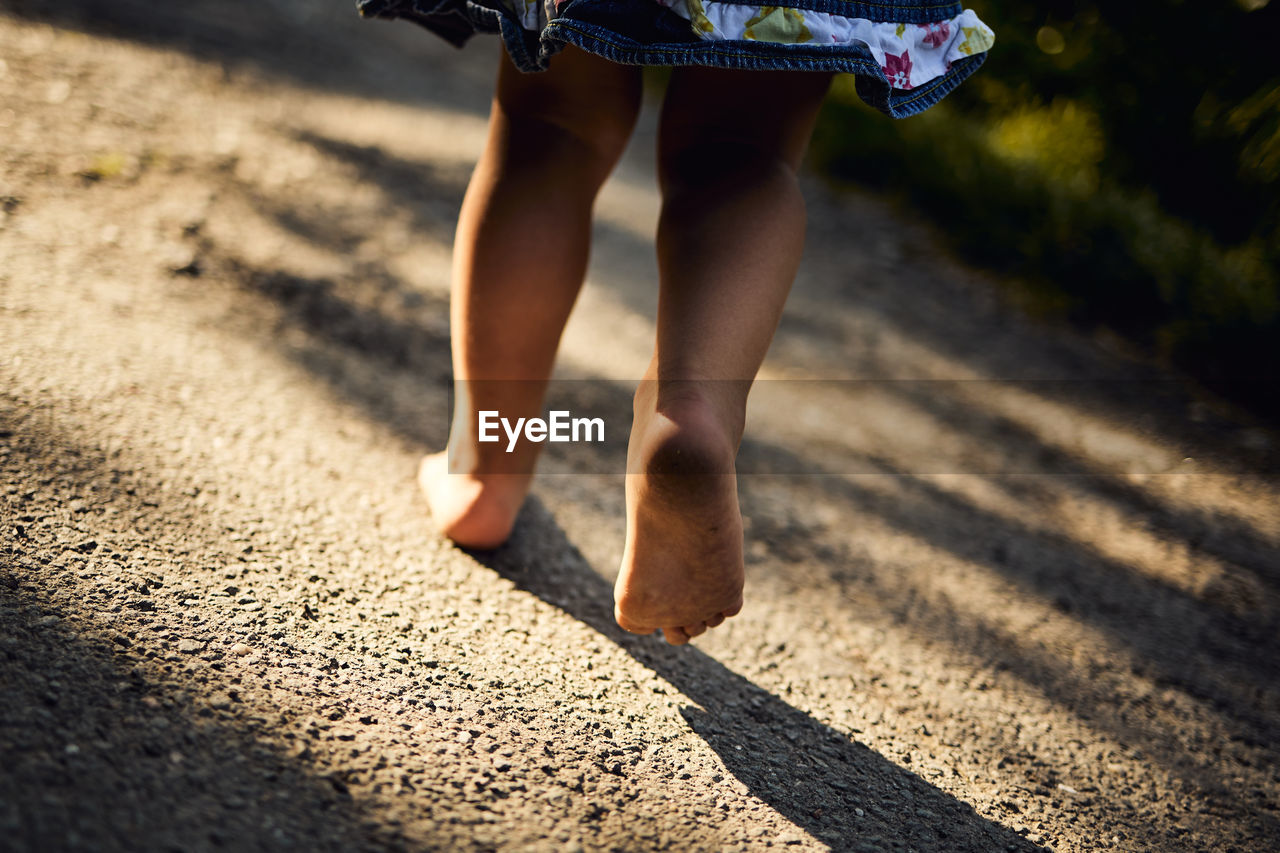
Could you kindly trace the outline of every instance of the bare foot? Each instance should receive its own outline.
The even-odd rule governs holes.
[[[442,534],[463,547],[484,550],[498,547],[509,537],[519,511],[530,486],[532,475],[504,473],[498,474],[466,474],[450,473],[446,451],[424,457],[420,467],[418,480],[434,521]]]
[[[637,472],[627,474],[627,535],[620,573],[615,586],[615,618],[623,629],[641,634],[660,629],[669,643],[683,644],[741,611],[744,580],[742,523],[733,471],[734,446],[707,410],[685,408],[676,421],[664,414],[637,415],[637,437],[633,439],[632,456]]]

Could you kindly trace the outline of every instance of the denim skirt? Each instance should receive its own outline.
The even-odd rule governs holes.
[[[698,65],[743,69],[847,72],[856,75],[859,95],[870,105],[895,118],[913,115],[933,105],[981,65],[994,41],[993,32],[970,10],[940,0],[880,0],[871,3],[840,0],[783,0],[783,5],[757,5],[751,0],[357,0],[363,16],[414,21],[459,47],[477,32],[499,33],[516,67],[532,73],[546,68],[551,58],[567,43],[622,64],[671,66]]]

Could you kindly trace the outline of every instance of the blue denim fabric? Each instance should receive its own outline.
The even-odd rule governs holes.
[[[516,67],[525,72],[542,71],[566,43],[621,64],[674,66],[699,65],[752,70],[836,71],[856,74],[858,95],[869,105],[896,119],[916,114],[938,102],[985,62],[985,52],[954,61],[947,73],[911,90],[892,89],[870,51],[861,45],[780,44],[756,41],[710,41],[697,38],[686,20],[652,0],[566,0],[540,34],[527,31],[500,0],[356,0],[361,14],[367,17],[400,18],[418,23],[459,47],[477,32],[500,34]],[[941,3],[930,0],[881,0],[877,2],[848,2],[844,0],[773,0],[769,3],[876,21],[924,23],[955,17],[963,10],[960,2]]]

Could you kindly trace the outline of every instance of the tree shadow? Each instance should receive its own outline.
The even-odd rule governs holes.
[[[946,402],[941,395],[926,393],[927,384],[901,383],[894,392],[920,410],[962,431],[999,435],[1002,447],[1011,453],[1041,459],[1045,469],[1072,477],[1074,485],[1108,502],[1132,517],[1141,517],[1152,533],[1163,538],[1185,540],[1193,547],[1244,570],[1280,593],[1280,545],[1242,520],[1191,506],[1172,509],[1145,491],[1107,472],[1098,461],[1048,445],[1024,424],[997,412],[970,405],[959,406]],[[1046,491],[1038,478],[1008,478],[1006,488],[1029,499]],[[1143,398],[1142,392],[1158,385],[1182,385],[1174,379],[1161,382],[1122,383],[1118,390],[1123,396]],[[1246,471],[1251,476],[1270,477],[1280,472],[1265,466]],[[1204,444],[1187,448],[1188,455],[1211,452]],[[1273,626],[1267,625],[1257,636],[1274,636]],[[1049,391],[1057,390],[1063,383],[1049,383]],[[1059,394],[1048,399],[1069,400],[1068,395]],[[1044,383],[1026,383],[1033,390]]]
[[[0,570],[0,715],[7,730],[0,785],[0,814],[7,851],[40,851],[74,849],[116,850],[289,849],[299,845],[324,850],[404,850],[406,841],[353,799],[340,774],[321,776],[279,748],[255,736],[252,729],[209,703],[241,706],[235,690],[211,700],[162,679],[130,658],[123,633],[113,641],[73,631],[59,610],[43,604],[15,565]]]
[[[159,4],[133,0],[6,0],[0,4],[0,13],[57,26],[184,52],[197,59],[222,63],[229,73],[242,64],[295,85],[347,95],[419,105],[427,104],[482,116],[487,112],[493,74],[491,56],[479,50],[462,59],[456,49],[416,27],[361,20],[352,3],[319,3],[306,0],[267,0],[229,3],[216,0],[185,0],[181,3]],[[449,74],[449,85],[428,85],[443,73]]]
[[[883,460],[864,459],[901,487],[891,497],[780,446],[746,439],[740,454],[789,472],[807,470],[807,475],[787,477],[801,505],[824,503],[850,516],[878,517],[895,530],[1008,579],[1069,618],[1098,629],[1130,653],[1133,673],[1148,676],[1157,686],[1172,686],[1197,700],[1241,743],[1256,745],[1272,743],[1280,732],[1274,687],[1280,675],[1274,613],[1238,614],[1214,601],[1201,600],[1076,541],[989,512]],[[1062,657],[1011,634],[985,618],[951,606],[949,601],[866,563],[866,558],[826,542],[809,528],[775,523],[748,483],[741,491],[742,510],[752,521],[751,534],[775,559],[756,562],[752,571],[802,575],[799,583],[861,588],[885,615],[923,641],[940,642],[1003,669],[1059,706],[1111,734],[1121,743],[1140,744],[1147,757],[1201,788],[1210,800],[1235,803],[1230,765],[1202,764],[1167,734],[1179,721],[1164,708],[1149,708],[1143,715],[1131,715],[1108,689]],[[1107,662],[1129,672],[1122,661]],[[1280,828],[1273,816],[1263,821]]]
[[[302,742],[285,747],[288,712],[277,706],[271,720],[256,699],[257,681],[229,663],[228,652],[210,644],[200,655],[155,652],[163,618],[152,602],[166,581],[157,575],[139,585],[138,576],[116,572],[128,557],[87,538],[72,548],[51,547],[50,539],[80,528],[75,496],[93,494],[94,508],[110,505],[115,522],[180,500],[111,465],[102,453],[80,446],[44,410],[16,408],[12,399],[0,394],[0,482],[13,486],[0,492],[0,752],[0,845],[10,851],[275,849],[402,850],[408,846],[402,833],[382,822],[367,804],[354,798],[341,771],[321,772]],[[49,585],[76,593],[49,601]],[[180,629],[181,617],[167,626]]]
[[[375,145],[360,145],[335,139],[310,129],[295,129],[291,135],[295,140],[311,146],[323,155],[354,168],[360,182],[377,186],[393,200],[397,209],[409,211],[415,233],[445,243],[452,243],[456,217],[461,205],[471,170],[467,164],[439,165],[431,162],[413,161],[395,155]],[[299,218],[293,208],[259,196],[258,200],[269,203],[267,212],[275,216],[280,223],[305,239],[315,240],[319,245],[340,246],[360,233],[328,217]]]
[[[1247,713],[1257,684],[1273,684],[1280,674],[1276,612],[1259,604],[1251,607],[1224,597],[1197,597],[1161,578],[1149,576],[1076,540],[982,509],[896,463],[848,449],[860,470],[893,479],[902,489],[893,499],[865,487],[830,463],[758,437],[747,437],[739,453],[745,468],[783,473],[810,500],[836,504],[852,515],[877,515],[899,531],[1012,580],[1058,608],[1101,629],[1138,653],[1164,683],[1181,685],[1195,696],[1214,699],[1225,710],[1234,709],[1255,725],[1275,726],[1279,724]],[[1092,498],[1116,504],[1120,509],[1155,514],[1159,510],[1160,531],[1173,539],[1197,532],[1199,517],[1185,515],[1114,481],[1074,454],[1048,447],[1030,432],[1001,418],[999,426],[1045,461],[1052,474],[990,478],[1024,499],[1047,490],[1044,481],[1065,478]],[[765,544],[779,543],[788,560],[821,558],[805,548],[812,531],[763,531]],[[1253,570],[1280,558],[1274,545],[1253,534],[1227,553],[1251,558],[1242,565]],[[957,412],[954,401],[939,415],[960,426],[995,417],[978,411]],[[900,394],[930,399],[907,388],[914,383],[901,383]],[[1191,667],[1190,648],[1205,658]],[[754,518],[755,507],[744,503],[744,512]]]

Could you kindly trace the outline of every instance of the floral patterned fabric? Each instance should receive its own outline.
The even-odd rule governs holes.
[[[859,43],[868,48],[894,89],[908,90],[945,74],[955,59],[987,51],[994,44],[994,33],[970,10],[965,10],[956,18],[923,24],[881,22],[783,6],[763,6],[711,0],[654,0],[689,21],[695,33],[706,40],[749,40],[788,44],[825,44],[843,46]]]
[[[948,20],[917,24],[881,22],[786,6],[764,6],[715,0],[652,0],[690,22],[693,34],[706,41],[755,41],[782,44],[802,44],[842,46],[861,44],[869,49],[893,89],[908,90],[945,74],[955,59],[988,51],[994,43],[994,33],[970,9]],[[565,0],[503,0],[527,31],[540,32]]]

